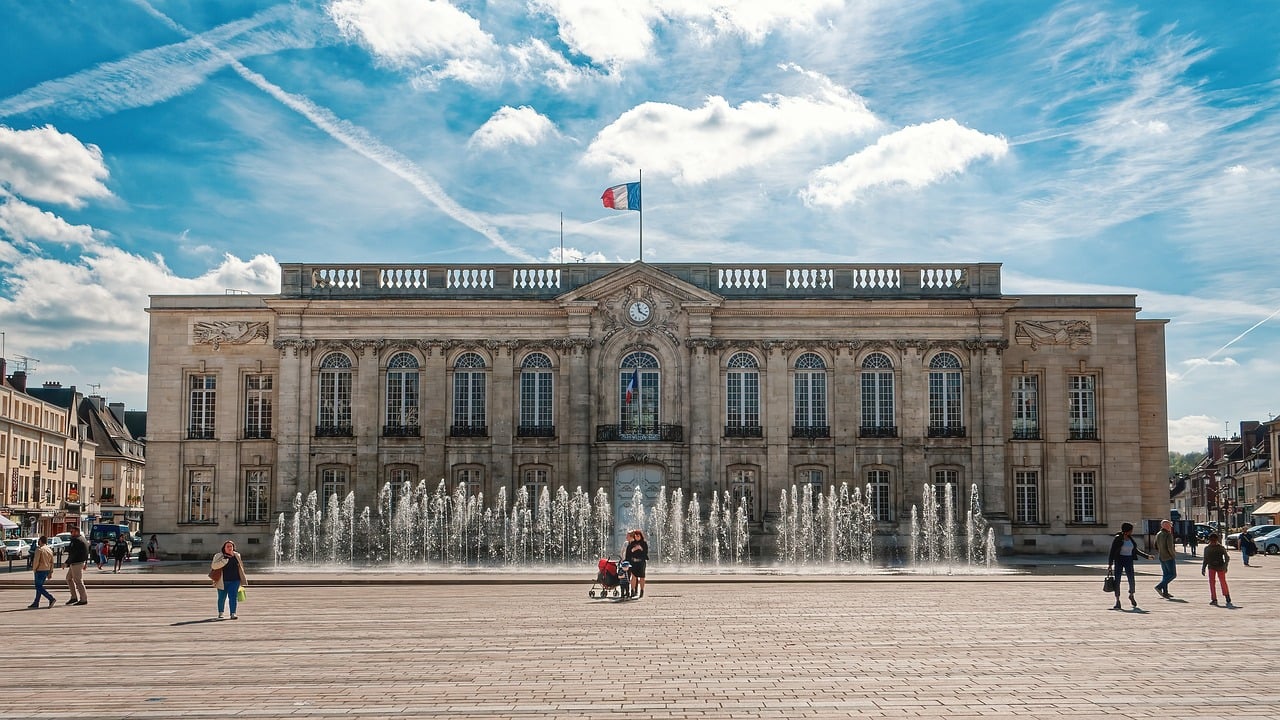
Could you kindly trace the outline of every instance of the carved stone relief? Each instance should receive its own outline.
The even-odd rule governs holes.
[[[218,351],[222,344],[240,345],[245,344],[266,344],[269,337],[269,323],[264,321],[195,321],[192,326],[192,344],[210,344]]]
[[[1031,321],[1015,321],[1014,340],[1019,344],[1029,345],[1035,351],[1042,345],[1066,345],[1073,350],[1080,346],[1093,344],[1093,334],[1090,320],[1061,320]]]

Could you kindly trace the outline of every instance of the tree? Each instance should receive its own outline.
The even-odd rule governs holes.
[[[1193,469],[1204,459],[1206,453],[1202,452],[1191,452],[1183,454],[1169,451],[1169,475],[1173,476],[1181,474],[1190,474]]]

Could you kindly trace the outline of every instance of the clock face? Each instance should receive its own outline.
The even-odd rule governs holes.
[[[650,317],[651,313],[651,309],[647,302],[641,301],[636,301],[631,304],[628,311],[629,317],[636,323],[642,323],[647,321]]]

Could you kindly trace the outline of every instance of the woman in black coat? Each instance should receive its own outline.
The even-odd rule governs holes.
[[[1132,536],[1133,527],[1132,523],[1124,522],[1121,527],[1121,531],[1114,536],[1109,555],[1108,566],[1108,575],[1114,569],[1117,581],[1115,585],[1115,604],[1112,609],[1121,609],[1119,580],[1120,572],[1124,571],[1127,577],[1130,603],[1134,609],[1138,608],[1135,596],[1134,555],[1149,559],[1153,557],[1138,547],[1138,543]]]

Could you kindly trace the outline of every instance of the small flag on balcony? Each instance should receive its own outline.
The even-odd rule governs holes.
[[[641,185],[638,181],[617,186],[606,189],[601,197],[604,208],[641,211]]]
[[[633,374],[626,388],[625,395],[625,400],[628,405],[631,403],[634,393],[638,390],[639,378],[638,366],[633,372]]]

